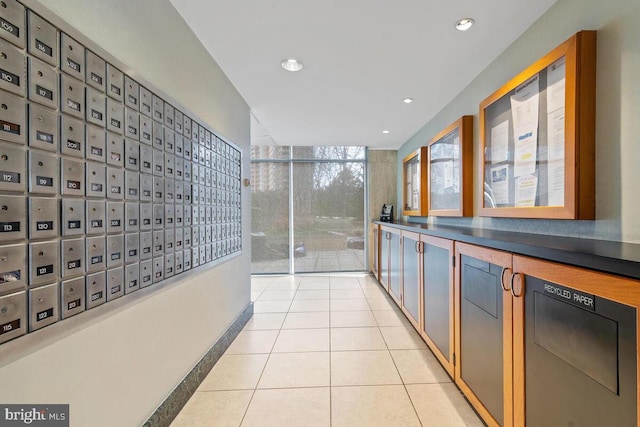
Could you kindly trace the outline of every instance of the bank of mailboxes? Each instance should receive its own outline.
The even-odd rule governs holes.
[[[31,332],[241,250],[240,217],[240,152],[110,63],[82,43],[15,0],[4,0],[0,9],[0,175],[0,344]]]

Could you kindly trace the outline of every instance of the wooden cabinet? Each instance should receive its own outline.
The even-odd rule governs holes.
[[[403,215],[408,216],[426,216],[428,211],[427,196],[427,173],[426,160],[427,158],[426,147],[421,147],[403,159],[402,179],[403,187]]]
[[[380,226],[380,249],[379,270],[380,272],[379,281],[387,291],[399,301],[400,295],[400,240],[401,233],[399,229],[385,226]]]
[[[368,243],[369,251],[369,270],[378,280],[379,276],[379,272],[378,268],[379,264],[379,225],[371,223],[369,227],[369,239]]]
[[[419,244],[421,263],[422,290],[421,295],[421,319],[420,334],[448,373],[453,379],[454,375],[453,355],[454,351],[454,270],[453,266],[454,242],[450,240],[438,238],[421,234]]]
[[[503,278],[512,268],[512,254],[460,243],[456,243],[456,263],[458,267],[455,272],[455,317],[456,321],[455,342],[456,363],[455,368],[455,381],[479,414],[489,426],[513,426],[513,399],[512,306],[512,295],[504,284]]]

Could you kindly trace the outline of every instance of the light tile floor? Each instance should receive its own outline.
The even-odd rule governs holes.
[[[198,426],[276,426],[280,427],[309,426],[347,426],[362,427],[421,426],[450,427],[483,425],[451,380],[410,324],[373,277],[366,275],[348,275],[332,274],[312,276],[253,276],[252,281],[252,298],[255,302],[255,314],[210,373],[173,423],[173,427]]]

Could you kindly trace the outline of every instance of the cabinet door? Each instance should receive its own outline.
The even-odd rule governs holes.
[[[457,321],[455,381],[488,425],[513,426],[512,379],[512,295],[501,279],[511,267],[512,254],[459,243],[455,246],[458,267],[456,271],[456,315]]]
[[[390,228],[384,227],[380,227],[380,242],[379,275],[378,279],[384,289],[388,292],[389,290],[389,277],[390,247],[390,242],[392,234]]]
[[[412,232],[402,231],[402,283],[401,287],[402,291],[402,309],[409,321],[413,324],[416,329],[420,330],[420,307],[421,303],[420,292],[421,287],[420,282],[420,235]]]
[[[422,235],[420,245],[422,261],[422,294],[423,314],[422,318],[421,335],[450,376],[454,377],[454,366],[453,361],[454,343],[454,271],[452,262],[454,245],[453,241]]]
[[[376,224],[370,224],[369,243],[369,269],[371,273],[373,273],[374,277],[378,278],[379,275],[378,270],[378,262],[379,256],[378,251],[379,243],[378,239],[379,233],[379,226]]]
[[[640,285],[638,281],[514,255],[514,278],[512,287],[514,299],[514,405],[516,425],[574,425],[584,427],[609,426],[638,426],[638,310],[640,306]]]
[[[401,285],[401,237],[400,230],[395,229],[391,229],[391,235],[389,241],[389,293],[395,300],[398,305],[401,305],[402,292]]]

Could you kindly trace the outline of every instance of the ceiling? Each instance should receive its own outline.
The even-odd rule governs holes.
[[[376,149],[397,149],[434,116],[557,0],[437,0],[170,0],[249,105],[252,112],[252,144],[305,145],[364,145]],[[280,65],[281,60],[293,57],[305,63],[302,71],[294,73],[283,70]],[[455,30],[456,20],[472,17],[477,22],[467,33]],[[416,100],[410,104],[402,103],[407,96]]]

